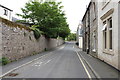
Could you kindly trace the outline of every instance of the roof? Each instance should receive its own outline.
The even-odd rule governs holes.
[[[83,17],[82,20],[83,21],[88,11],[91,4],[91,0],[89,4]]]
[[[0,7],[2,7],[8,10],[12,11],[14,11],[10,9],[0,4]]]

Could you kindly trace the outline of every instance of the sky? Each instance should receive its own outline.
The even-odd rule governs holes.
[[[63,11],[64,9],[67,19],[67,21],[69,25],[69,27],[72,33],[75,33],[77,30],[77,28],[85,13],[87,7],[90,1],[91,0],[56,0],[58,1],[62,1],[62,5],[64,6]],[[22,13],[20,8],[22,8],[26,5],[24,4],[30,0],[0,0],[0,4],[6,7],[8,7],[8,8],[13,10],[13,17],[20,18],[15,15],[17,13]]]

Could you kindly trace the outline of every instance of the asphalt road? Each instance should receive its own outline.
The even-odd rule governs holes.
[[[32,63],[25,65],[25,66],[18,69],[12,72],[12,73],[17,75],[13,76],[9,76],[11,75],[5,76],[5,78],[90,78],[92,74],[93,75],[87,67],[85,63],[84,65],[84,61],[83,63],[82,60],[77,52],[79,50],[75,44],[74,42],[67,42],[67,43],[58,49],[48,52],[46,55],[39,59],[32,62]]]

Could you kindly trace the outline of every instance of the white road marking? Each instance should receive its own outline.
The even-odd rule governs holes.
[[[90,80],[92,80],[92,78],[87,69],[80,56],[77,51],[75,51],[77,55],[83,66]]]
[[[45,64],[49,63],[51,60],[48,60]]]
[[[35,59],[33,59],[33,60],[19,66],[10,70],[2,75],[0,75],[0,79],[10,73],[20,68],[33,62],[39,59],[48,55],[50,54],[46,54],[44,55],[39,57]],[[64,48],[66,46],[64,46],[59,49],[59,50]],[[54,52],[49,52],[51,53],[55,52],[53,51]]]
[[[40,65],[44,62],[37,62],[33,65],[31,66],[42,66]]]
[[[93,72],[97,77],[98,78],[101,80],[100,78],[102,78],[97,74],[96,70],[95,72],[94,70],[87,61],[86,62],[92,70]],[[85,58],[80,54],[83,59],[85,60]],[[87,55],[91,57],[93,56]]]

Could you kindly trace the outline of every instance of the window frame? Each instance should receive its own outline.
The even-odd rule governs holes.
[[[113,32],[113,18],[112,15],[109,16],[102,21],[103,22],[103,26],[105,21],[107,25],[106,30],[107,30],[106,33],[107,34],[106,37],[106,49],[105,46],[104,42],[105,43],[104,39],[105,39],[104,35],[105,37],[104,32],[103,30],[102,34],[103,32],[103,52],[109,54],[113,55],[114,48],[113,43],[113,37],[114,39]],[[112,32],[112,49],[110,49],[110,31],[109,33],[110,29]],[[112,28],[109,28],[109,20],[112,19]]]
[[[107,26],[106,28],[103,32],[103,47],[105,51],[107,48]],[[103,26],[107,24],[107,21],[105,19],[103,22]],[[106,36],[105,38],[105,34],[106,32]]]
[[[97,20],[96,19],[96,3],[95,2],[91,3],[94,5],[92,5],[93,15],[93,21]]]
[[[97,46],[96,43],[96,30],[94,30],[92,34],[92,51],[95,52],[97,51],[96,46]]]
[[[112,20],[112,18],[109,18],[108,21],[109,22],[108,25],[109,25],[108,28],[108,32],[109,36],[108,34],[109,37],[109,50],[113,51],[112,50],[113,46],[113,39],[112,39],[112,43],[110,43],[111,41],[110,40],[110,31],[112,31],[112,36],[113,38],[113,28],[112,30],[113,26],[113,20],[112,23],[112,27],[110,27],[110,20]],[[110,44],[112,45],[111,47]]]

